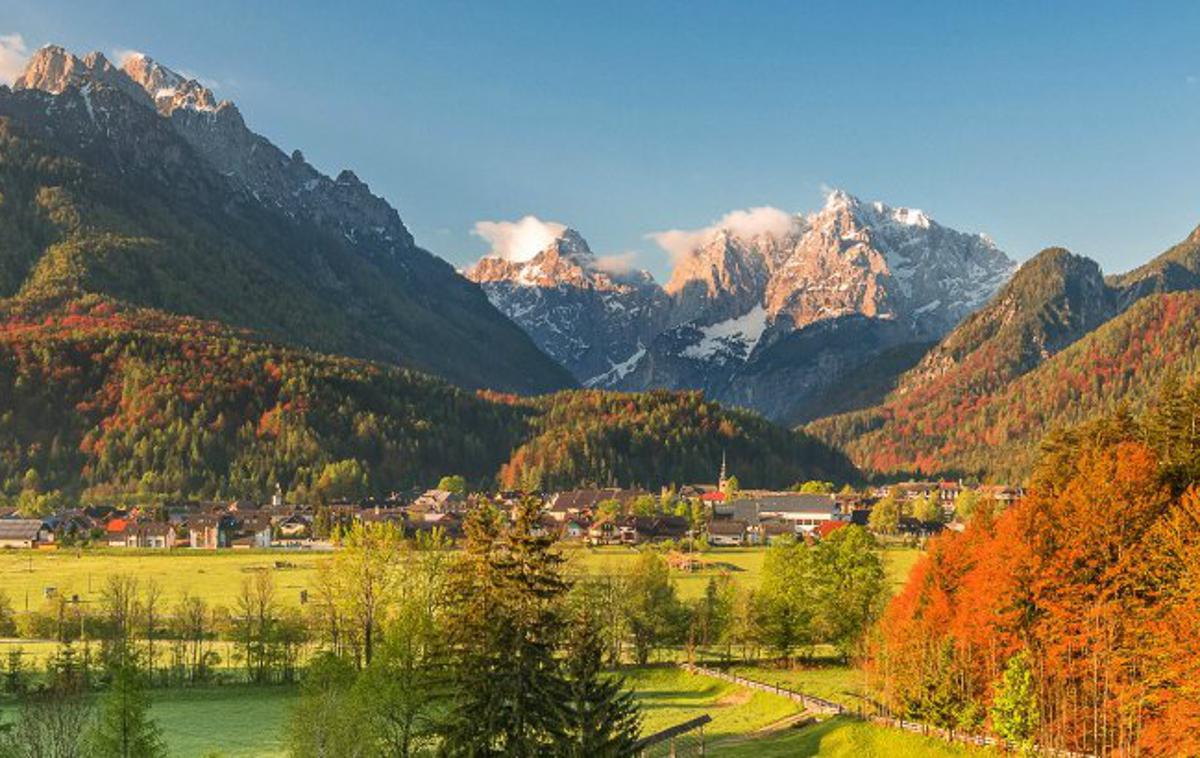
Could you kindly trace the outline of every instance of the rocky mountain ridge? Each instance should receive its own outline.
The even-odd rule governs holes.
[[[227,99],[218,102],[212,91],[196,80],[188,79],[140,53],[132,54],[117,69],[101,53],[93,52],[81,59],[58,45],[41,47],[32,57],[24,74],[14,82],[14,90],[38,90],[60,95],[70,86],[80,87],[93,80],[118,88],[139,104],[158,112],[214,169],[234,181],[261,202],[277,208],[290,217],[315,223],[345,237],[350,243],[370,254],[397,257],[415,245],[396,211],[349,170],[344,170],[333,180],[308,164],[298,149],[289,156],[264,137],[249,129],[236,105]]]
[[[664,326],[669,304],[666,296],[647,272],[606,270],[578,233],[570,228],[527,261],[515,261],[496,255],[486,256],[467,272],[467,277],[481,285],[491,302],[521,326],[547,354],[564,366],[585,386],[615,386],[633,361],[644,352],[646,343]]]
[[[762,223],[718,225],[687,236],[690,246],[679,255],[668,283],[660,289],[643,273],[636,286],[612,291],[607,308],[583,309],[578,303],[593,296],[597,284],[581,280],[578,271],[548,267],[542,257],[515,263],[494,255],[483,258],[467,275],[482,284],[495,305],[524,327],[534,340],[585,384],[624,389],[703,389],[719,399],[751,407],[783,421],[807,417],[809,401],[881,350],[935,341],[982,304],[1009,278],[1015,266],[989,239],[944,228],[921,211],[863,202],[845,192],[833,191],[820,211],[803,215],[758,208]],[[620,320],[603,349],[609,368],[572,359],[596,345],[598,319]],[[613,303],[629,300],[635,306],[619,309]],[[567,317],[587,311],[587,319]],[[631,313],[642,323],[630,324]]]

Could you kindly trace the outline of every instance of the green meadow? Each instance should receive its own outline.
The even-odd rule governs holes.
[[[644,733],[652,733],[706,713],[714,720],[706,728],[708,755],[769,757],[774,756],[980,756],[982,752],[841,717],[796,727],[801,714],[795,704],[785,698],[668,667],[651,667],[621,672],[642,706]],[[107,574],[125,573],[156,581],[163,589],[165,602],[171,603],[187,591],[215,605],[231,606],[244,577],[259,570],[273,571],[285,602],[299,603],[300,591],[313,585],[321,553],[249,551],[196,552],[186,551],[65,550],[48,552],[0,551],[0,585],[18,610],[43,607],[45,587],[89,601],[97,600]],[[180,690],[154,690],[153,714],[162,727],[172,755],[186,758],[284,756],[287,712],[299,695],[295,687],[248,687],[239,685]],[[834,666],[785,670],[753,665],[736,669],[743,675],[821,696],[854,707],[865,687],[862,673],[854,669]],[[766,548],[715,549],[699,554],[700,570],[674,572],[680,594],[685,599],[700,597],[710,577],[728,573],[738,584],[754,588],[759,580]],[[638,551],[627,547],[590,548],[571,545],[563,549],[572,570],[584,573],[621,573],[637,560]],[[891,548],[881,552],[893,587],[898,588],[921,553],[915,549]],[[0,640],[0,651],[17,644],[38,659],[54,650],[51,642]],[[11,716],[13,707],[0,704],[0,714]]]

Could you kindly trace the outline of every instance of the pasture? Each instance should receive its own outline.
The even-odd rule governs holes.
[[[234,551],[226,550],[213,552],[184,549],[161,551],[121,549],[69,549],[53,551],[0,550],[0,585],[17,611],[41,609],[47,587],[65,596],[79,595],[82,602],[96,601],[108,574],[133,574],[144,581],[153,579],[162,588],[164,601],[171,605],[186,592],[202,598],[211,605],[232,606],[244,578],[257,570],[270,570],[275,576],[281,601],[297,606],[300,602],[300,591],[314,586],[318,562],[328,557],[328,553],[273,550]],[[687,599],[701,597],[709,578],[726,571],[741,585],[754,588],[758,583],[767,548],[717,548],[698,554],[705,567],[697,572],[674,572],[681,598]],[[623,573],[637,560],[638,550],[619,546],[593,548],[564,543],[562,551],[572,569],[588,573]],[[921,552],[911,548],[889,548],[881,551],[892,587],[897,590]]]
[[[145,581],[154,580],[163,589],[163,599],[170,605],[186,592],[202,598],[211,605],[231,606],[245,577],[258,570],[270,570],[275,576],[281,601],[298,606],[301,590],[313,586],[318,562],[329,555],[315,552],[273,550],[239,551],[198,551],[187,549],[164,551],[124,549],[66,549],[51,551],[0,550],[0,586],[8,595],[16,611],[40,609],[46,588],[54,588],[57,593],[68,597],[77,594],[84,603],[97,600],[108,575],[131,574]]]

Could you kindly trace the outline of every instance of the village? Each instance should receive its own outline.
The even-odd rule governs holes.
[[[664,543],[726,547],[766,545],[782,537],[817,539],[852,523],[884,535],[927,537],[947,528],[961,529],[964,520],[958,512],[965,502],[989,501],[1004,509],[1023,496],[1022,488],[1003,485],[968,486],[961,480],[909,481],[834,492],[830,483],[810,482],[785,491],[741,489],[723,464],[717,482],[651,492],[640,488],[586,488],[548,493],[495,492],[470,494],[459,477],[445,477],[436,488],[391,494],[387,497],[313,504],[288,503],[279,488],[266,504],[243,499],[229,502],[173,502],[126,508],[102,504],[71,508],[37,518],[24,517],[14,508],[0,508],[0,549],[54,550],[63,547],[166,550],[334,550],[339,531],[358,523],[389,523],[411,536],[438,531],[450,540],[461,536],[464,517],[473,509],[490,505],[507,514],[524,498],[535,497],[542,502],[541,533],[563,541],[595,546]],[[872,519],[872,512],[879,503],[890,503],[895,512],[890,519]]]

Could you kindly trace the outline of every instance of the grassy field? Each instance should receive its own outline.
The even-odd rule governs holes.
[[[286,755],[283,736],[287,721],[288,710],[298,697],[296,688],[269,688],[228,687],[188,691],[155,691],[152,713],[163,729],[171,757],[202,758],[218,755],[228,758],[273,757]]]
[[[0,550],[0,586],[8,595],[17,611],[42,608],[47,587],[67,596],[78,594],[84,602],[97,600],[107,575],[123,573],[154,580],[163,588],[165,602],[172,603],[186,591],[201,597],[211,604],[231,606],[245,576],[260,569],[274,572],[282,601],[298,604],[301,590],[313,586],[318,563],[328,555],[314,552],[252,551],[229,551],[209,552],[178,550],[170,553],[138,550],[64,550],[47,552]],[[728,548],[711,550],[700,555],[707,568],[694,573],[676,573],[680,595],[687,599],[701,596],[710,577],[728,571],[740,585],[757,586],[766,548]],[[591,548],[569,545],[563,548],[570,566],[586,572],[622,573],[636,560],[639,552],[629,547]],[[895,548],[882,551],[892,586],[898,588],[921,553],[917,550]]]
[[[757,681],[782,687],[829,700],[850,708],[858,708],[862,703],[861,694],[866,691],[864,674],[861,670],[846,666],[825,666],[806,668],[783,669],[765,666],[741,666],[730,667],[729,672]]]
[[[679,669],[669,667],[637,670],[625,674],[626,685],[634,690],[643,714],[643,733],[651,734],[707,713],[713,720],[706,728],[706,734],[713,739],[733,737],[755,732],[799,713],[798,707],[791,700],[771,694],[750,690],[721,680],[690,674]]]
[[[0,554],[0,584],[17,610],[34,609],[42,607],[45,589],[51,587],[66,596],[78,594],[84,602],[98,599],[106,577],[112,574],[132,574],[144,580],[154,579],[162,588],[166,602],[172,603],[187,591],[215,605],[231,606],[243,580],[251,572],[264,569],[274,572],[282,601],[299,605],[299,591],[313,584],[317,562],[329,556],[313,552],[255,551],[222,551],[216,552],[181,550],[169,552],[141,550],[63,550],[46,552],[3,550]]]
[[[685,599],[701,597],[710,578],[727,571],[741,586],[754,587],[758,584],[767,548],[763,547],[744,548],[715,548],[699,555],[706,568],[692,573],[677,572],[675,576],[680,596]],[[580,546],[569,546],[564,552],[568,559],[568,565],[587,572],[621,574],[638,559],[638,551],[632,547],[611,546],[595,548]],[[921,550],[896,547],[880,551],[893,593],[901,587],[921,554]]]

